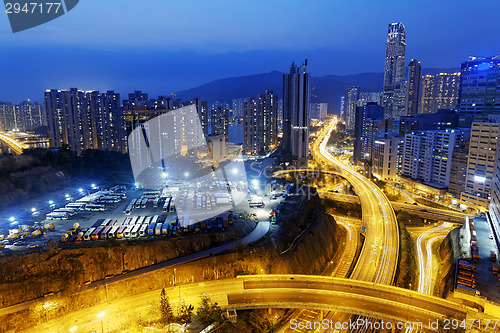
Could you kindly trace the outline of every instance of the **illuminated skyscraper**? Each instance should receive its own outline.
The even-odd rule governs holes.
[[[258,99],[250,98],[244,104],[244,125],[243,148],[246,153],[253,154],[259,154],[273,148],[277,145],[278,131],[278,125],[277,121],[278,117],[278,103],[277,96],[271,91],[266,91],[266,93],[259,95]]]
[[[289,74],[284,74],[283,81],[284,106],[283,111],[283,149],[295,157],[300,158],[307,158],[308,154],[309,126],[309,89],[310,75],[307,71],[307,59],[300,67],[292,63]]]
[[[481,57],[473,57],[468,61],[462,63],[461,72],[461,87],[459,107],[460,115],[460,126],[466,127],[470,127],[473,122],[487,121],[490,114],[500,114],[500,56],[487,58]]]
[[[385,111],[385,118],[398,118],[405,115],[406,103],[405,97],[406,93],[406,88],[404,80],[405,68],[405,50],[406,46],[405,39],[406,38],[404,25],[400,22],[389,24],[386,46],[384,78],[383,97],[383,104]]]
[[[358,101],[359,92],[357,87],[352,87],[348,90],[347,97],[347,101],[345,117],[346,125],[347,130],[351,131],[355,129],[355,125],[356,109]]]
[[[418,109],[420,96],[420,87],[422,66],[421,66],[420,62],[415,59],[412,59],[408,66],[408,84],[407,107],[407,115],[412,116],[418,113]]]
[[[460,73],[455,73],[451,74],[445,73],[441,73],[436,76],[435,89],[435,93],[434,112],[436,112],[440,109],[455,109],[459,101],[460,83]]]
[[[422,92],[420,106],[420,113],[433,113],[434,109],[434,101],[435,81],[435,77],[431,75],[425,75],[422,79]]]

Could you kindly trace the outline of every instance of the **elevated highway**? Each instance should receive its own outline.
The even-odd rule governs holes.
[[[1,145],[7,148],[9,152],[15,155],[20,155],[22,154],[24,149],[30,148],[26,145],[22,143],[17,141],[4,133],[0,132],[0,145]]]

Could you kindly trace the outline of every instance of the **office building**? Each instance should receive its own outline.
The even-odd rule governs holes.
[[[426,75],[422,77],[421,95],[420,108],[420,113],[434,113],[435,83],[435,77],[432,75]]]
[[[347,98],[347,102],[345,110],[345,121],[347,130],[350,131],[354,130],[355,128],[356,106],[357,108],[358,98],[359,93],[357,87],[352,87],[348,89]]]
[[[453,150],[458,141],[462,141],[462,134],[459,130],[447,129],[449,130],[426,131],[408,134],[405,137],[403,152],[403,157],[402,176],[423,182],[431,186],[436,184],[444,186],[449,186],[451,163]]]
[[[500,119],[493,119],[492,117],[491,121],[485,122],[476,122],[472,123],[468,158],[467,165],[467,171],[465,189],[460,196],[462,200],[477,208],[488,209],[490,198],[497,157],[499,130],[500,132]]]
[[[407,106],[407,115],[410,116],[417,114],[419,111],[420,89],[421,81],[421,77],[422,67],[419,60],[412,59],[408,66],[408,83]]]
[[[289,74],[284,74],[283,81],[283,138],[283,147],[285,151],[298,158],[308,158],[309,128],[309,95],[310,75],[307,71],[307,60],[300,66],[296,66],[292,63]]]
[[[404,79],[405,69],[405,50],[406,46],[405,37],[405,26],[401,22],[389,24],[386,47],[384,77],[383,94],[383,104],[386,119],[393,118],[400,119],[398,118],[405,115],[406,105],[406,83]]]
[[[371,156],[371,148],[373,140],[374,126],[373,120],[382,119],[385,110],[379,105],[373,102],[370,102],[365,105],[356,108],[355,127],[355,138],[353,160],[357,162],[364,160],[370,160]]]
[[[360,92],[358,96],[357,106],[363,106],[367,104],[368,103],[375,103],[379,105],[382,105],[382,93],[380,92]]]
[[[436,75],[435,82],[435,90],[434,109],[434,113],[441,109],[456,109],[459,101],[460,85],[460,73],[454,73],[450,74],[446,73],[441,73]]]
[[[277,96],[271,91],[266,91],[266,93],[258,96],[258,98],[250,98],[245,102],[243,144],[243,149],[246,154],[261,154],[270,150],[276,147],[278,142],[278,105]]]
[[[401,174],[402,168],[404,141],[404,137],[391,135],[386,138],[378,138],[374,140],[373,145],[371,163],[372,161],[372,175],[381,180],[394,180]]]
[[[460,99],[459,103],[460,119],[460,127],[469,127],[474,122],[488,121],[489,115],[495,114],[500,114],[500,56],[490,58],[478,57],[473,57],[468,61],[464,62],[461,67]]]

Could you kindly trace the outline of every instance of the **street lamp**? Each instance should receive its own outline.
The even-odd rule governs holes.
[[[10,217],[9,220],[10,221],[12,222],[16,220],[15,219],[14,217]]]
[[[105,314],[104,312],[100,312],[98,315],[99,319],[100,317],[101,323],[101,329],[102,333],[104,333],[103,322],[103,317]]]
[[[77,326],[75,326],[69,329],[71,330],[68,330],[72,333],[76,332]]]

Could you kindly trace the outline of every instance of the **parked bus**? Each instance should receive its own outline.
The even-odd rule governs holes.
[[[151,191],[144,192],[143,197],[148,198],[152,198],[150,199],[160,196],[161,192],[161,190],[149,190]]]
[[[155,230],[156,224],[155,222],[151,222],[148,227],[148,236],[153,236],[155,234]]]
[[[148,200],[147,198],[143,198],[141,202],[141,208],[146,208]]]
[[[120,227],[121,226],[113,226],[109,232],[108,231],[107,238],[116,238],[116,234]]]
[[[64,212],[58,212],[60,213],[54,212],[46,214],[46,219],[49,220],[67,220],[68,218],[68,214]]]
[[[138,219],[138,217],[131,217],[133,218],[129,221],[128,225],[132,226],[135,225]]]
[[[155,223],[159,222],[159,217],[161,216],[157,215],[154,215],[151,220],[151,222]]]
[[[99,235],[104,228],[105,227],[100,226],[96,228],[91,235],[91,239],[93,240],[97,240],[99,239]]]
[[[74,203],[70,203],[66,204],[65,208],[71,208],[79,210],[84,210],[86,205],[85,203],[80,203],[76,202]]]
[[[161,230],[161,234],[164,235],[168,234],[169,224],[170,223],[165,222],[161,224],[162,226]]]
[[[141,224],[136,224],[133,228],[131,232],[130,237],[138,237],[139,233],[139,229],[141,228]]]
[[[162,234],[162,223],[157,223],[155,227],[155,231],[154,234],[157,235],[157,236]]]
[[[139,199],[137,199],[134,205],[134,208],[141,208],[141,205],[142,201],[139,197]]]
[[[169,205],[169,212],[173,213],[175,210],[175,199],[173,198],[171,198]]]
[[[162,211],[165,213],[169,212],[169,208],[170,204],[173,199],[167,197],[165,200]]]
[[[104,211],[106,210],[104,205],[88,204],[87,206],[86,204],[85,210],[90,211]]]
[[[99,239],[106,239],[110,230],[112,229],[112,226],[108,226],[106,227],[102,230],[102,231],[99,236]]]
[[[125,236],[124,235],[125,230],[129,227],[125,225],[121,225],[123,226],[119,227],[115,234],[117,239],[121,239]]]
[[[89,228],[85,234],[84,233],[83,240],[87,241],[91,239],[91,236],[93,232],[94,232],[96,228],[92,227],[90,228]]]
[[[134,227],[133,225],[129,225],[129,227],[128,225],[124,232],[124,237],[129,238],[131,237],[132,231]]]
[[[154,199],[153,203],[153,207],[156,208],[157,208],[160,200],[160,198],[155,198],[157,199]]]
[[[105,227],[108,226],[111,221],[111,219],[104,219],[101,223],[100,227],[101,226]]]
[[[135,222],[136,226],[137,224],[140,225],[143,223],[143,222],[145,218],[145,216],[139,216]]]
[[[124,214],[129,215],[131,214],[131,212],[133,209],[132,205],[129,205],[125,208],[124,213]]]
[[[57,209],[56,209],[52,212],[59,213],[66,213],[70,216],[74,216],[76,214],[77,210],[78,209],[66,208],[59,208]]]
[[[182,223],[182,231],[183,233],[187,233],[188,232],[189,222],[189,214],[186,214],[184,217],[184,221]]]
[[[126,218],[125,219],[122,224],[122,226],[125,226],[129,224],[132,218],[128,217]]]
[[[493,262],[492,265],[492,270],[493,274],[498,274],[499,270],[498,264],[495,262]]]

